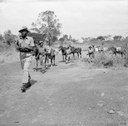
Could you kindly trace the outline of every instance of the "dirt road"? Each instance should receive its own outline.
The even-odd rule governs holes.
[[[57,66],[49,68],[45,74],[31,70],[32,77],[33,81],[33,85],[25,93],[21,93],[20,89],[21,85],[21,81],[22,73],[19,62],[8,64],[0,66],[0,126],[127,126],[128,124],[128,70],[126,69],[119,70],[105,69],[97,69],[92,67],[86,63],[79,60],[75,60],[69,64],[66,64],[62,62],[59,62],[60,58],[57,62]]]

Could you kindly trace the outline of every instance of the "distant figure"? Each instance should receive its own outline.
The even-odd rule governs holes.
[[[23,71],[23,75],[22,82],[23,86],[22,84],[21,91],[24,92],[25,92],[27,88],[31,86],[30,80],[31,78],[29,71],[29,67],[31,63],[32,59],[32,58],[34,47],[35,46],[33,38],[28,36],[29,30],[28,31],[27,27],[23,26],[22,29],[19,30],[20,35],[17,40],[16,43],[16,48],[20,53],[20,57],[21,67]]]
[[[88,51],[87,55],[89,55],[89,58],[94,58],[95,49],[93,45],[88,47]]]

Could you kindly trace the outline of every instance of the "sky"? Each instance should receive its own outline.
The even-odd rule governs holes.
[[[62,25],[61,31],[63,35],[64,34],[72,35],[73,38],[79,39],[82,37],[96,37],[102,35],[120,35],[124,36],[128,35],[128,1],[126,0],[0,0],[0,33],[2,33],[7,30],[10,29],[13,33],[17,35],[18,34],[18,30],[23,26],[28,26],[26,27],[31,28],[32,21],[33,22],[35,22],[37,18],[39,13],[47,10],[51,10],[54,11],[57,16],[60,20],[59,21]]]

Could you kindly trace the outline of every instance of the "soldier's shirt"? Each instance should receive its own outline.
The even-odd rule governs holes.
[[[32,37],[26,36],[26,38],[22,39],[24,38],[20,37],[18,39],[18,43],[20,47],[27,47],[25,48],[29,47],[27,48],[32,47],[34,47],[35,46],[34,41]],[[22,59],[28,57],[33,55],[30,53],[25,53],[27,52],[23,53],[25,52],[20,52],[20,54],[22,58]]]

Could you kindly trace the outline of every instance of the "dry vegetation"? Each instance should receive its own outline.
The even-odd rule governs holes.
[[[113,55],[112,52],[106,51],[108,52],[97,53],[96,52],[95,57],[93,61],[93,64],[98,67],[107,67],[105,68],[110,67],[127,67],[128,65],[128,49],[127,45],[128,41],[126,38],[125,40],[119,41],[107,41],[101,44],[105,45],[103,46],[106,47],[120,47],[124,49],[125,51],[125,55],[124,57],[120,57],[122,56],[118,54],[117,56]],[[96,41],[95,44],[97,44]]]
[[[114,56],[110,53],[108,52],[106,53],[98,53],[95,55],[94,64],[95,66],[102,67],[123,67],[125,63],[125,59],[120,56],[121,55]]]
[[[10,63],[13,62],[18,61],[19,57],[18,54],[15,49],[13,44],[10,46],[8,46],[8,45],[4,43],[0,43],[0,64]]]

